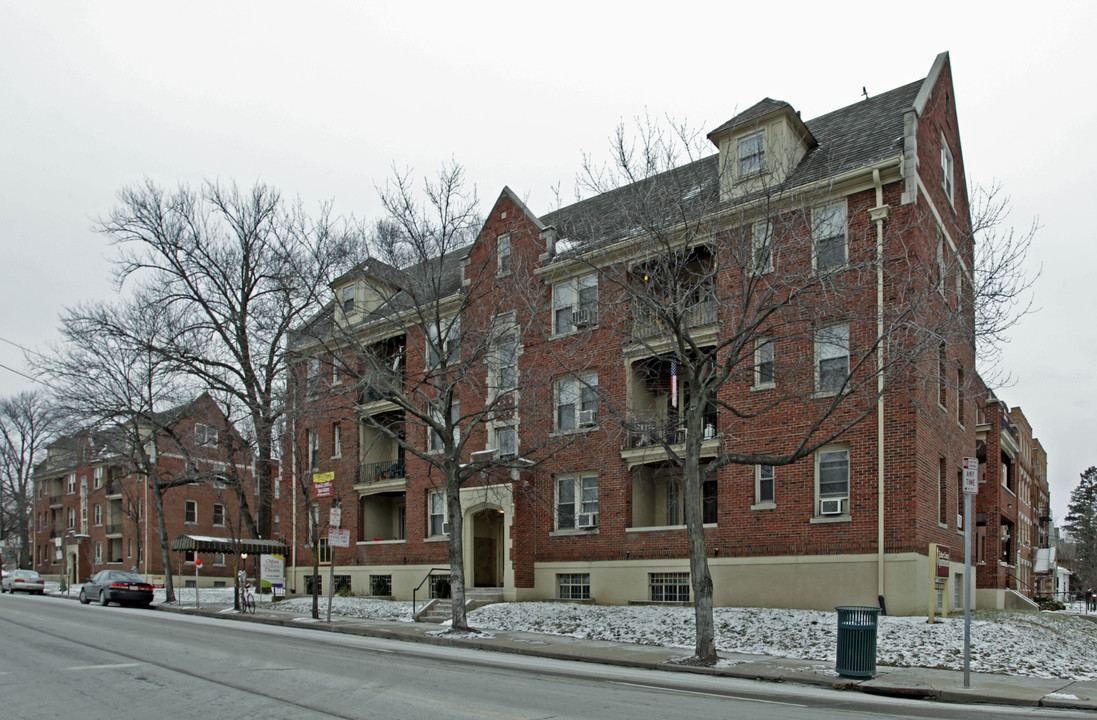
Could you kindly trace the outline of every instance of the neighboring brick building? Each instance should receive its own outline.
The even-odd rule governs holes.
[[[792,465],[725,465],[703,484],[701,502],[716,604],[827,608],[840,604],[875,604],[882,595],[892,613],[921,613],[931,595],[929,543],[952,547],[949,576],[958,589],[963,579],[960,460],[975,455],[978,396],[967,388],[975,381],[970,272],[973,257],[964,172],[949,60],[942,53],[926,78],[805,122],[789,104],[766,98],[708,135],[720,152],[634,187],[666,193],[673,181],[687,217],[697,196],[716,199],[706,212],[746,239],[749,277],[785,271],[838,277],[853,259],[889,253],[835,309],[790,302],[789,314],[800,313],[810,334],[752,340],[753,363],[727,382],[703,426],[702,457],[725,453],[729,437],[779,453],[811,423],[806,410],[852,389],[830,387],[832,375],[856,377],[850,349],[873,344],[877,314],[900,315],[911,297],[930,298],[910,326],[951,312],[961,319],[955,332],[917,359],[851,431]],[[502,333],[490,358],[469,369],[470,382],[482,389],[460,397],[462,416],[501,390],[521,395],[513,416],[492,416],[459,460],[471,464],[481,452],[504,458],[532,457],[529,470],[512,461],[507,472],[487,472],[461,489],[467,587],[500,589],[503,599],[591,598],[602,603],[689,600],[689,570],[679,470],[668,455],[687,437],[676,410],[688,392],[649,318],[614,287],[615,276],[648,283],[647,262],[629,244],[645,230],[627,222],[620,193],[606,193],[539,217],[504,188],[473,245],[428,268],[434,313],[468,311],[449,351],[462,362],[480,312],[523,331]],[[289,388],[294,417],[286,450],[290,486],[277,504],[291,548],[289,589],[303,591],[313,558],[305,542],[310,520],[321,523],[337,505],[356,543],[334,554],[335,576],[354,591],[407,599],[432,568],[446,568],[449,522],[428,464],[401,446],[434,447],[422,424],[392,401],[392,376],[407,390],[428,372],[421,319],[406,298],[425,289],[401,283],[402,272],[373,259],[332,283],[337,300],[303,329],[292,350],[307,358]],[[685,320],[701,343],[717,343],[736,309],[697,296]],[[809,209],[782,227],[747,212],[767,182]],[[723,408],[759,408],[797,382],[815,390],[758,421]],[[701,239],[687,246],[686,271],[720,265],[719,244]],[[356,366],[348,346],[357,344],[394,372],[371,377]],[[811,249],[777,259],[783,232],[806,232]],[[300,491],[314,475],[332,479],[333,496],[306,500]],[[519,274],[531,282],[519,292],[512,279]],[[387,431],[359,419],[385,418]],[[339,340],[343,328],[352,328],[354,343]],[[915,330],[909,344],[925,343]]]
[[[980,488],[977,496],[973,557],[981,605],[994,607],[1013,606],[1025,607],[1026,603],[1016,596],[1053,595],[1057,590],[1056,571],[1052,541],[1055,535],[1051,520],[1046,454],[1021,409],[1017,406],[1011,409],[984,388],[980,396],[986,402],[979,410],[977,430],[977,456],[980,462]]]
[[[123,432],[111,430],[78,433],[58,439],[48,447],[48,457],[35,469],[34,526],[34,568],[44,575],[78,584],[100,570],[109,568],[133,570],[153,580],[165,575],[152,493],[142,475],[133,471]],[[241,478],[245,496],[254,505],[255,492],[250,452],[215,402],[205,393],[195,401],[159,414],[156,422],[165,429],[156,440],[162,484],[176,484],[165,492],[163,507],[169,541],[185,534],[228,538],[246,536],[239,522],[238,502],[230,478]],[[234,558],[211,554],[203,558],[200,585],[232,584]],[[176,588],[194,583],[194,554],[174,553],[172,560]]]

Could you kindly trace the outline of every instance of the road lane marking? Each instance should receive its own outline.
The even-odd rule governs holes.
[[[652,685],[622,681],[616,681],[610,680],[613,684],[623,685],[646,689],[660,690],[670,692],[705,696],[723,699],[734,699],[752,702],[798,707],[808,707],[803,704],[769,700],[727,693],[718,693],[668,687],[657,685]]]
[[[138,667],[141,663],[121,663],[119,664],[107,664],[97,665],[75,666],[64,668],[62,670],[75,671],[91,670],[112,669],[117,669],[134,667]]]

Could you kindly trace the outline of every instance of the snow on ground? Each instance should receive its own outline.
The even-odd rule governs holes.
[[[1082,680],[1097,680],[1097,622],[1083,617],[1081,604],[1062,612],[973,611],[972,632],[972,671]],[[590,639],[682,648],[684,657],[693,649],[693,608],[660,606],[605,606],[555,602],[496,603],[469,613],[469,624],[481,631],[525,631]],[[837,622],[835,612],[749,608],[715,608],[714,617],[718,650],[834,662],[836,652]],[[879,618],[877,661],[881,665],[963,669],[963,618],[953,616],[928,625],[925,616]],[[333,597],[332,617],[373,619],[379,621],[411,622],[412,603],[359,597]],[[198,599],[202,605],[233,605],[233,588],[201,588]],[[297,597],[275,604],[274,609],[307,617],[311,615],[311,597]],[[194,588],[176,590],[180,605],[194,606]],[[327,597],[319,600],[320,618],[327,616]],[[259,610],[263,610],[270,596],[257,596]],[[46,593],[57,594],[57,583],[47,583]],[[157,590],[153,602],[162,603],[164,590]],[[78,585],[69,591],[74,595],[80,590]]]

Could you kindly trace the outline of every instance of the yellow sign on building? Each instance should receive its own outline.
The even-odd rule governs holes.
[[[312,481],[315,483],[322,483],[333,482],[335,473],[333,471],[322,473],[314,473],[312,476]]]

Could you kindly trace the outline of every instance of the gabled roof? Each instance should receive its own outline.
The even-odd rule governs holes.
[[[766,97],[751,107],[738,114],[708,134],[709,139],[719,134],[726,130],[749,123],[782,109],[792,110],[792,106],[787,102]]]

